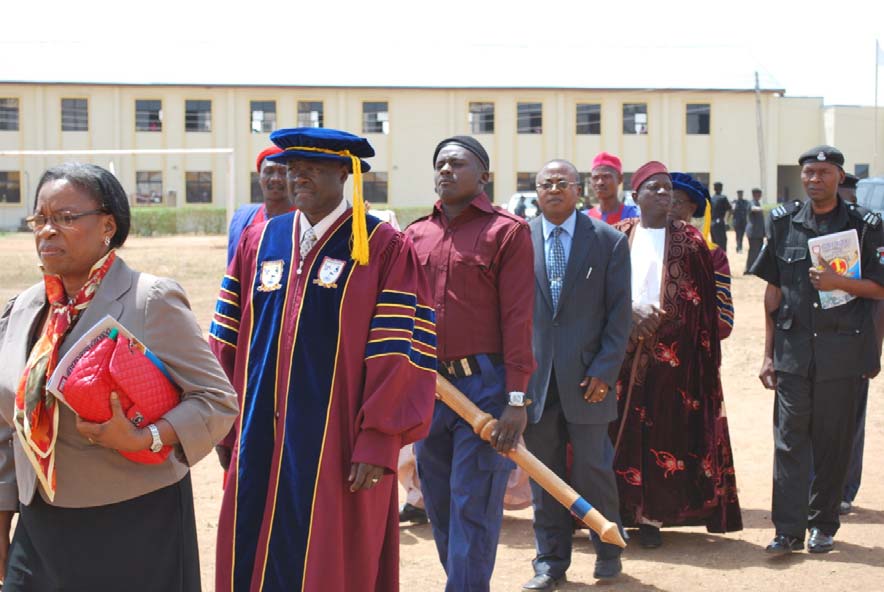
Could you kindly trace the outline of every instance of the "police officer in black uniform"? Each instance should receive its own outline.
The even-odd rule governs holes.
[[[712,220],[710,232],[712,241],[720,247],[723,252],[727,252],[727,232],[726,215],[733,209],[731,204],[727,197],[722,194],[723,185],[720,181],[713,184],[715,194],[711,198],[711,214]]]
[[[768,282],[764,298],[766,318],[765,358],[759,375],[766,388],[777,390],[774,411],[775,456],[772,517],[777,534],[765,550],[776,555],[804,549],[805,530],[809,528],[808,550],[814,554],[831,551],[840,522],[838,512],[856,426],[856,410],[865,378],[877,374],[880,364],[873,324],[873,299],[884,299],[884,234],[880,217],[837,196],[838,186],[844,177],[842,152],[831,146],[817,146],[800,155],[801,179],[809,200],[784,203],[771,213],[769,238],[751,272]],[[852,279],[838,275],[826,264],[813,268],[807,239],[853,229],[860,245],[862,279]],[[818,291],[840,289],[856,298],[837,307],[822,309]]]

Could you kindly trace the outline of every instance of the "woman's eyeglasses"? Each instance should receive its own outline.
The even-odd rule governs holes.
[[[67,211],[56,212],[48,216],[41,214],[35,214],[30,216],[25,219],[26,223],[31,230],[35,232],[40,230],[49,222],[55,227],[68,229],[73,228],[75,221],[85,216],[105,214],[108,213],[101,209],[97,209],[79,213],[75,213]]]

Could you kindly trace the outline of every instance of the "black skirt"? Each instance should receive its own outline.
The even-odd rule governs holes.
[[[177,483],[134,499],[109,505],[87,508],[62,508],[49,505],[37,494],[30,506],[22,506],[10,549],[3,592],[200,592],[200,569],[190,473]]]

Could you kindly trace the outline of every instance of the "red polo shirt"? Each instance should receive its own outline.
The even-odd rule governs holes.
[[[441,202],[436,203],[431,214],[414,222],[404,232],[413,240],[416,252],[427,273],[436,313],[437,355],[440,360],[449,361],[477,354],[501,354],[504,360],[507,390],[524,392],[535,366],[532,350],[532,323],[534,292],[533,253],[530,231],[524,220],[492,205],[486,195],[482,192],[457,217],[449,221],[442,211]]]

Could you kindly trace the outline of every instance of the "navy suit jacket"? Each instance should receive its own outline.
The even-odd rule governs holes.
[[[541,216],[530,221],[534,252],[535,296],[533,334],[533,350],[537,366],[528,386],[528,396],[533,402],[528,408],[529,423],[538,423],[544,409],[551,373],[554,368],[560,400],[566,420],[571,423],[586,424],[601,424],[613,421],[617,416],[615,385],[625,353],[631,328],[631,271],[628,241],[625,235],[604,223],[579,212],[557,310],[553,310],[551,293],[547,276]],[[591,404],[582,399],[585,389],[579,386],[581,381],[586,376],[601,378],[611,389],[603,402]]]

